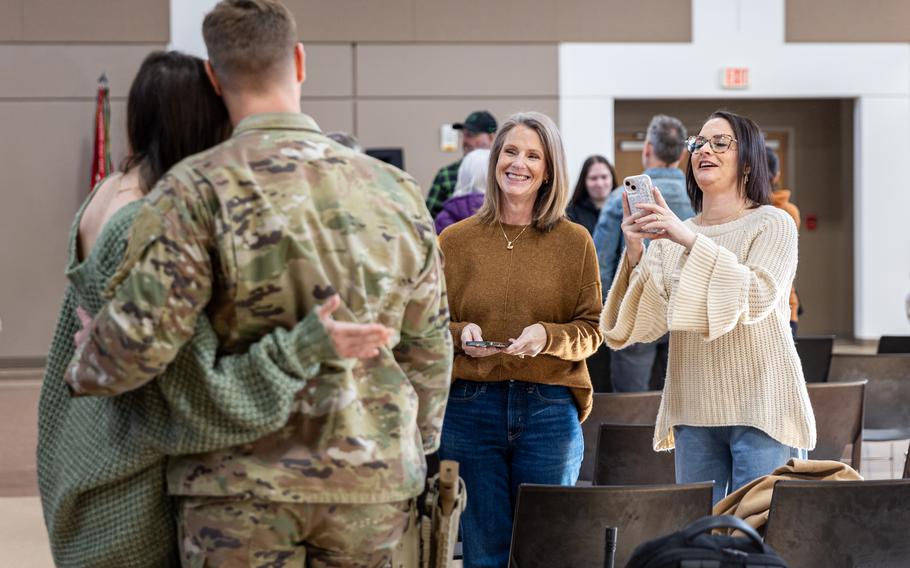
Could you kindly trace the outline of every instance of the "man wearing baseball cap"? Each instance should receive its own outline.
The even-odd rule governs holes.
[[[497,123],[493,115],[484,110],[471,112],[463,122],[453,124],[453,128],[462,130],[462,144],[463,156],[476,149],[490,149],[497,129]],[[444,203],[452,196],[456,183],[458,170],[463,157],[455,162],[443,167],[437,173],[427,196],[427,206],[434,219],[441,210]]]

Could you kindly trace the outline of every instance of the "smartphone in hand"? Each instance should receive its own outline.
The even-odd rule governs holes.
[[[507,343],[491,341],[468,341],[464,343],[465,346],[483,348],[507,348],[508,344]]]
[[[647,175],[643,174],[639,175],[626,177],[623,182],[624,187],[630,207],[630,212],[634,214],[640,211],[637,206],[642,203],[655,203],[653,192],[653,184],[651,178]],[[660,232],[653,229],[646,232],[657,233]]]

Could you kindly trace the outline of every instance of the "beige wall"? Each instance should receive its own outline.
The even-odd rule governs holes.
[[[472,110],[487,109],[501,122],[510,114],[524,110],[542,111],[557,119],[557,48],[556,44],[508,45],[464,45],[454,44],[408,45],[360,44],[356,47],[356,132],[366,147],[399,146],[404,148],[405,166],[426,192],[438,168],[460,157],[460,152],[443,152],[440,148],[440,128],[442,124],[462,121]]]
[[[785,0],[785,11],[786,24],[785,41],[791,42],[910,42],[910,3],[905,0],[874,0],[870,2],[851,0]]]
[[[124,114],[126,93],[142,58],[151,50],[164,47],[169,40],[169,2],[165,0],[136,0],[106,1],[0,0],[0,120],[4,134],[0,139],[0,189],[4,193],[0,217],[0,361],[11,358],[44,358],[53,330],[64,285],[65,245],[72,218],[89,189],[90,165],[96,80],[105,71],[110,78],[113,154],[116,162],[125,154]]]
[[[0,497],[37,495],[36,461],[35,457],[37,442],[37,411],[40,388],[41,371],[37,369],[0,369],[0,429],[3,433],[3,441],[0,445]]]
[[[724,108],[752,117],[766,130],[789,130],[791,153],[789,157],[792,200],[799,207],[804,222],[807,214],[816,214],[819,228],[811,232],[804,225],[800,233],[800,259],[796,284],[806,311],[800,322],[800,334],[834,333],[841,337],[850,337],[853,333],[853,176],[852,172],[853,132],[853,101],[829,100],[750,100],[672,101],[620,101],[616,103],[616,132],[628,133],[644,129],[653,114],[664,113],[679,117],[693,133],[697,133],[706,116],[715,109]]]
[[[497,42],[514,43],[571,41],[638,42],[689,42],[691,37],[691,0],[638,0],[631,2],[620,0],[453,0],[336,0],[329,2],[322,0],[286,0],[287,4],[296,15],[302,38],[309,42],[473,42],[484,43]]]
[[[461,121],[473,110],[487,109],[501,121],[514,112],[529,110],[544,112],[557,119],[557,46],[553,44],[384,44],[377,43],[337,44],[307,43],[307,78],[302,91],[302,110],[314,117],[324,131],[341,130],[354,133],[365,147],[402,147],[404,152],[405,168],[415,177],[426,193],[438,168],[460,157],[460,152],[443,152],[440,148],[440,128],[443,124]]]

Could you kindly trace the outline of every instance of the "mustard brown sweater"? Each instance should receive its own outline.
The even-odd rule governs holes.
[[[688,220],[685,224],[698,235],[688,256],[680,245],[664,240],[653,241],[637,266],[631,270],[624,256],[608,295],[601,322],[608,346],[617,350],[634,343],[652,341],[670,331],[669,365],[654,437],[654,450],[666,450],[674,448],[673,427],[677,425],[704,426],[750,426],[760,429],[779,442],[795,448],[813,449],[816,441],[815,423],[802,371],[789,328],[789,293],[797,265],[797,231],[788,214],[771,206],[763,206],[743,217],[720,225],[701,227]]]
[[[450,327],[455,344],[455,361],[453,378],[477,381],[518,380],[571,387],[578,406],[580,419],[584,420],[591,410],[592,388],[585,360],[596,351],[603,339],[598,323],[602,297],[596,255],[591,237],[584,227],[563,219],[548,233],[530,227],[516,239],[522,227],[503,224],[505,231],[513,241],[514,250],[508,250],[499,224],[482,224],[474,216],[448,227],[439,237],[443,253],[451,319]],[[519,336],[524,328],[540,322],[547,331],[547,342],[542,352],[534,358],[520,358],[504,354],[481,358],[468,357],[461,347],[461,332],[469,322],[479,325],[485,340],[506,342]]]

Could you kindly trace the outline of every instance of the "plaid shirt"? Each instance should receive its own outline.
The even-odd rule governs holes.
[[[443,167],[438,171],[430,188],[426,201],[427,207],[431,215],[434,219],[442,209],[443,205],[452,195],[456,186],[458,170],[461,164],[462,158],[453,163]]]

